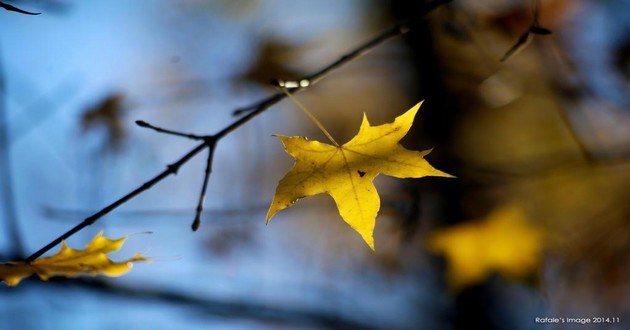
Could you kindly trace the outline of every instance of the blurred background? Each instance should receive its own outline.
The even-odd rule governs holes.
[[[427,160],[458,179],[432,178],[399,180],[381,176],[374,180],[383,200],[375,229],[375,253],[340,218],[329,196],[310,197],[281,212],[267,226],[263,221],[278,182],[294,162],[273,134],[298,135],[324,141],[325,137],[291,101],[283,101],[223,139],[217,146],[200,231],[190,231],[207,157],[200,155],[167,179],[68,240],[70,246],[80,248],[102,229],[108,237],[130,236],[115,261],[140,252],[152,258],[121,278],[26,280],[15,288],[0,287],[0,329],[361,329],[573,329],[575,324],[541,324],[536,318],[554,317],[590,319],[581,329],[627,329],[630,318],[630,193],[630,1],[562,0],[455,0],[412,22],[410,32],[349,63],[297,96],[341,142],[357,133],[364,112],[374,125],[389,122],[418,102],[426,99],[403,146],[418,150],[434,148]],[[196,142],[153,132],[134,125],[137,119],[170,129],[204,135],[216,133],[237,119],[232,113],[276,92],[268,83],[274,79],[296,79],[313,73],[396,23],[420,15],[425,1],[396,0],[388,1],[189,0],[117,1],[25,0],[4,2],[41,14],[36,17],[0,10],[0,261],[23,259],[87,217],[137,187],[196,146]]]

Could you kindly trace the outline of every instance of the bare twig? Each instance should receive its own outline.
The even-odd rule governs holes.
[[[0,2],[0,8],[3,8],[8,11],[12,11],[28,15],[39,15],[42,13],[37,13],[26,11],[16,7],[9,4],[3,3],[5,2]]]
[[[153,178],[143,184],[139,187],[92,215],[83,220],[83,221],[42,248],[24,260],[28,262],[33,261],[69,237],[86,227],[92,224],[113,210],[145,191],[149,189],[154,185],[162,180],[172,174],[176,174],[180,168],[197,154],[207,147],[206,141],[194,148],[183,156],[178,160],[170,165],[168,165],[166,169]]]
[[[144,121],[139,120],[135,122],[139,126],[152,129],[160,133],[183,137],[195,140],[205,140],[208,144],[208,156],[202,188],[196,210],[195,216],[191,227],[193,231],[197,231],[200,225],[201,215],[203,211],[203,206],[205,199],[209,177],[211,173],[215,147],[217,140],[214,136],[203,136],[192,134],[179,132],[172,130],[166,129],[152,125]]]
[[[215,145],[224,137],[246,123],[286,97],[285,93],[278,93],[245,108],[251,109],[243,116],[214,135],[204,136],[202,143],[194,148],[175,162],[167,167],[167,169],[126,195],[92,215],[33,254],[26,259],[27,262],[33,261],[69,237],[86,227],[92,224],[111,211],[145,191],[171,174],[176,174],[180,167],[186,163],[204,149],[209,148],[211,161]],[[299,80],[298,87],[291,89],[292,93],[305,89],[316,83],[335,70],[391,39],[407,32],[411,27],[412,19],[405,22],[398,24],[358,47],[316,72]],[[422,18],[441,5],[451,2],[453,0],[435,0],[426,4],[421,12],[419,12],[414,20]],[[206,170],[207,175],[204,180],[201,199],[204,198],[206,182],[210,174],[209,166]],[[140,121],[138,125],[158,130],[145,122]],[[179,135],[183,133],[161,129],[165,133]]]
[[[208,156],[205,170],[204,179],[201,192],[199,198],[194,220],[191,227],[193,231],[197,231],[200,225],[201,217],[203,210],[203,205],[205,201],[205,198],[208,184],[210,175],[212,171],[212,166],[214,154],[215,147],[216,143],[213,143],[209,148],[208,152]]]
[[[517,41],[504,55],[500,60],[502,63],[517,53],[525,47],[529,43],[530,39],[530,34],[541,35],[548,35],[552,33],[551,30],[541,26],[539,22],[539,19],[541,8],[539,0],[534,0],[533,11],[533,16],[532,23],[525,32],[521,35]]]
[[[138,120],[135,122],[138,126],[151,129],[157,132],[186,138],[199,141],[204,140],[211,137],[212,136],[203,136],[192,134],[179,132],[155,126],[141,120]]]

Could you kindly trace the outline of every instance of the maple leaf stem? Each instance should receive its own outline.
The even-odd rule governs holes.
[[[336,141],[323,125],[312,112],[311,112],[294,96],[284,86],[281,82],[278,87],[306,114],[312,122],[314,122],[316,125],[323,133],[335,146],[339,147],[339,145]]]

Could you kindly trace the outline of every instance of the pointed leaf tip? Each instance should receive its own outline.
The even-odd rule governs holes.
[[[415,105],[404,113],[398,116],[395,120],[395,122],[401,121],[405,122],[410,121],[408,126],[411,126],[416,115],[422,105],[424,101],[421,101]]]
[[[365,242],[373,252],[375,252],[375,248],[373,235],[371,232],[369,235],[363,236],[362,234],[362,237]]]

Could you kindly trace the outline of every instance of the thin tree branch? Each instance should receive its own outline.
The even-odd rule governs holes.
[[[193,231],[197,231],[200,225],[201,217],[203,210],[203,206],[205,201],[206,193],[210,175],[212,171],[212,165],[214,156],[215,144],[211,144],[213,145],[209,146],[207,162],[205,170],[204,179],[201,192],[199,198],[194,220],[191,227]]]
[[[42,13],[38,13],[26,11],[16,7],[9,4],[3,3],[5,2],[0,2],[0,8],[3,8],[8,11],[12,11],[28,15],[39,15]]]
[[[208,147],[206,140],[172,164],[167,166],[165,170],[139,187],[111,204],[105,207],[96,213],[86,218],[80,223],[45,246],[24,260],[30,262],[36,259],[69,237],[86,227],[92,224],[119,206],[125,203],[145,191],[149,189],[154,185],[162,180],[172,174],[176,174],[182,165],[186,163],[202,150]]]
[[[506,52],[500,60],[501,63],[505,61],[520,51],[531,41],[530,34],[541,35],[548,35],[552,33],[551,30],[541,26],[539,22],[539,18],[541,10],[539,0],[534,0],[533,9],[533,17],[531,25],[528,28],[519,38],[515,44]]]
[[[205,148],[213,148],[224,137],[249,121],[286,97],[285,93],[277,93],[247,108],[252,110],[216,134],[205,137],[204,142],[190,151],[162,172],[139,187],[86,219],[27,258],[27,262],[33,261],[69,237],[86,227],[92,224],[119,206],[123,204],[145,191],[171,174],[176,174],[180,167],[186,163]],[[422,11],[414,19],[398,24],[348,53],[337,60],[305,78],[299,79],[300,85],[290,91],[294,93],[307,88],[322,79],[333,71],[355,59],[387,41],[408,31],[411,27],[412,22],[423,17],[441,5],[451,2],[453,0],[434,0],[424,6]],[[145,121],[138,125],[147,127]]]
[[[160,133],[162,133],[186,138],[199,141],[200,140],[204,140],[211,137],[212,136],[203,136],[192,134],[179,132],[155,126],[141,120],[137,120],[135,123],[139,126],[144,128],[148,128]]]
[[[191,226],[193,231],[197,231],[200,225],[201,217],[203,210],[208,183],[211,172],[215,148],[217,140],[214,136],[202,136],[193,134],[183,133],[155,126],[143,121],[139,120],[135,123],[141,127],[149,128],[161,133],[197,140],[203,140],[208,142],[208,156],[202,188],[196,209],[195,217]]]

